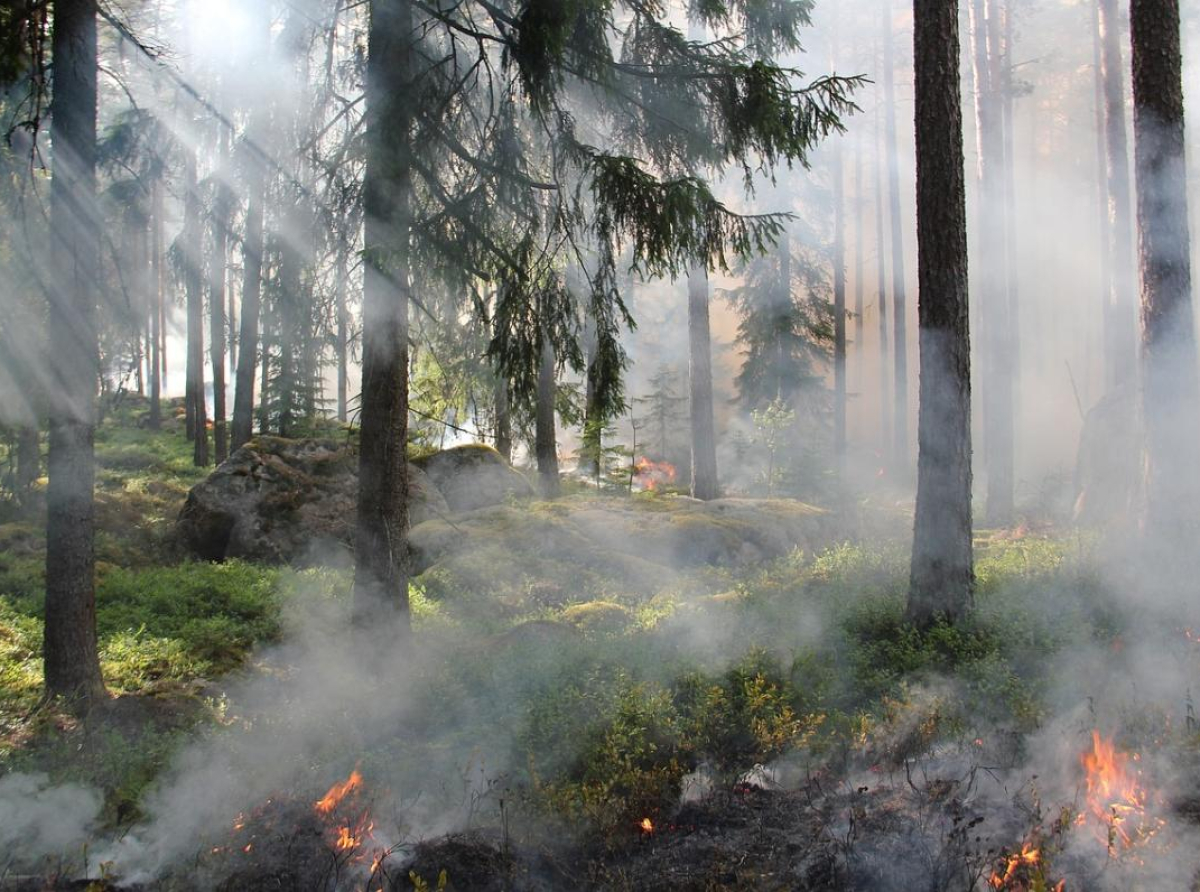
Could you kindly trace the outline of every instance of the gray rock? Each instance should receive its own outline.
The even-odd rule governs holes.
[[[332,438],[292,440],[274,437],[259,437],[239,449],[207,478],[191,489],[176,528],[189,549],[204,560],[220,560],[237,557],[276,563],[342,563],[348,558],[353,541],[357,491],[357,454],[346,441]],[[446,502],[421,470],[410,464],[411,520],[414,524],[449,512]]]
[[[534,490],[528,479],[510,466],[495,449],[480,443],[455,447],[415,460],[416,464],[424,470],[433,485],[441,492],[453,512],[468,511],[504,503],[513,498],[533,498]]]

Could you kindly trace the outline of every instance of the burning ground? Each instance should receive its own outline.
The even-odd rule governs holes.
[[[413,589],[417,635],[413,650],[364,660],[347,629],[348,572],[191,563],[172,550],[169,525],[127,524],[101,541],[107,560],[99,594],[106,674],[119,696],[85,723],[36,710],[39,541],[17,524],[4,526],[2,635],[5,736],[0,794],[0,889],[84,888],[209,889],[713,889],[1186,889],[1196,884],[1200,746],[1191,700],[1200,667],[1200,643],[1186,609],[1122,570],[1113,545],[1046,527],[980,537],[978,613],[968,624],[919,632],[903,624],[906,561],[903,526],[868,508],[867,527],[785,502],[731,502],[711,518],[666,494],[606,500],[586,492],[552,504],[504,505],[430,521],[413,531],[430,549]],[[109,512],[161,504],[166,519],[182,495],[126,458],[103,474]],[[788,522],[804,548],[788,551],[771,543]]]

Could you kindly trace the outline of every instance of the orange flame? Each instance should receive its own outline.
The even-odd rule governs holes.
[[[650,491],[656,491],[659,487],[674,483],[676,479],[677,472],[675,466],[665,461],[659,462],[652,461],[643,455],[635,464],[635,475],[645,490]]]
[[[347,795],[361,787],[362,783],[362,777],[356,767],[345,781],[334,784],[328,791],[325,796],[314,804],[315,810],[322,814],[329,814],[338,806]]]
[[[1092,733],[1092,750],[1081,755],[1081,763],[1085,773],[1087,808],[1076,821],[1081,825],[1087,823],[1090,817],[1104,830],[1107,846],[1111,853],[1118,842],[1126,848],[1154,835],[1165,822],[1160,819],[1148,819],[1146,813],[1147,797],[1140,781],[1140,772],[1130,767],[1130,763],[1140,761],[1138,754],[1129,754],[1115,748],[1112,738],[1103,738],[1095,729]]]
[[[644,817],[639,824],[641,831],[648,834],[653,833],[654,829],[653,822],[649,817]]]
[[[1025,842],[1020,851],[1008,855],[1003,866],[1003,873],[998,869],[993,870],[988,882],[991,887],[998,890],[1010,888],[1010,884],[1018,877],[1018,873],[1024,868],[1035,868],[1040,860],[1040,850]],[[1062,887],[1061,882],[1058,888]]]

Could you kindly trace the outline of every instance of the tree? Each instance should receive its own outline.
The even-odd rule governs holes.
[[[833,255],[834,377],[834,453],[840,469],[845,458],[846,446],[846,411],[847,393],[846,370],[846,306],[845,261],[844,182],[842,145],[839,139],[834,146],[832,167],[834,214]]]
[[[234,405],[230,442],[230,450],[236,450],[251,438],[253,429],[255,377],[259,351],[264,242],[264,208],[267,174],[263,149],[269,123],[269,111],[261,96],[252,109],[246,136],[241,147],[247,202],[244,226],[243,251],[243,279],[238,357],[236,366]],[[255,23],[255,40],[260,53],[265,53],[269,46],[270,23],[263,6]]]
[[[810,246],[816,235],[807,232],[808,238],[799,244],[785,233],[775,252],[748,262],[740,268],[744,284],[727,292],[731,304],[741,317],[736,340],[746,356],[735,382],[740,402],[748,409],[761,409],[777,399],[794,408],[803,393],[821,387],[822,376],[835,346],[835,318],[830,296],[827,250]]]
[[[204,367],[204,320],[202,222],[202,209],[197,178],[196,149],[184,148],[184,217],[183,228],[179,238],[179,255],[181,263],[187,314],[186,373],[187,435],[194,442],[193,461],[196,466],[204,467],[208,464],[207,414],[203,371]]]
[[[884,150],[886,159],[890,231],[890,245],[894,339],[893,346],[894,372],[893,376],[894,406],[892,417],[893,437],[892,456],[896,472],[906,479],[910,475],[909,456],[906,287],[903,236],[899,186],[898,147],[896,131],[892,18],[891,0],[884,0],[883,15],[883,79],[885,134]]]
[[[230,220],[233,213],[234,198],[226,181],[230,151],[228,129],[221,127],[218,138],[218,169],[213,178],[214,191],[211,220],[212,255],[209,270],[210,356],[213,371],[213,423],[214,459],[217,464],[224,462],[229,455],[226,421],[226,381],[225,377],[226,347],[226,284]]]
[[[711,343],[709,312],[709,288],[707,272],[701,268],[694,267],[688,272],[687,283],[689,345],[689,396],[691,435],[691,474],[690,489],[692,497],[704,500],[716,499],[720,494],[716,455],[716,440],[713,403]]]
[[[1012,521],[1014,493],[1014,445],[1012,341],[1010,323],[1004,189],[1003,126],[995,37],[995,0],[971,0],[970,15],[975,95],[979,196],[977,204],[981,249],[979,296],[983,313],[983,348],[984,446],[987,475],[986,517],[989,524],[1003,527]]]
[[[53,9],[53,98],[52,102],[53,176],[51,183],[52,277],[49,293],[49,352],[56,372],[49,418],[49,483],[47,497],[46,592],[44,643],[45,690],[48,696],[62,696],[84,707],[105,695],[98,657],[94,577],[94,435],[98,353],[94,296],[99,259],[95,169],[98,65],[95,0],[56,0]]]
[[[1179,7],[1178,0],[1131,0],[1131,19],[1135,160],[1141,289],[1142,358],[1142,401],[1146,462],[1146,538],[1149,548],[1177,565],[1182,557],[1192,551],[1197,527],[1196,508],[1200,485],[1195,452],[1200,436],[1200,395],[1191,293]]]
[[[918,475],[913,544],[907,614],[913,622],[926,626],[940,615],[954,620],[971,608],[974,581],[971,512],[970,381],[965,190],[959,63],[960,50],[957,0],[914,0],[915,123],[917,174],[918,296],[920,366],[918,433]]]
[[[384,623],[384,631],[406,640],[411,629],[408,599],[408,468],[406,454],[408,419],[408,358],[413,168],[416,58],[412,0],[373,0],[370,7],[366,93],[370,118],[366,130],[366,167],[363,187],[364,229],[363,358],[354,598],[354,612],[359,626]]]
[[[1097,0],[1098,27],[1100,44],[1100,81],[1103,93],[1103,109],[1107,206],[1105,210],[1109,243],[1106,252],[1112,266],[1104,319],[1107,384],[1112,388],[1131,382],[1136,373],[1136,355],[1134,297],[1136,286],[1133,259],[1133,219],[1129,169],[1129,150],[1125,116],[1126,100],[1116,0]]]
[[[560,366],[581,369],[579,303],[585,300],[596,336],[595,398],[602,407],[623,408],[621,330],[633,324],[617,283],[617,258],[627,246],[632,265],[652,275],[678,274],[694,263],[725,269],[729,259],[764,249],[780,228],[778,216],[746,217],[729,211],[698,176],[666,176],[663,172],[752,163],[770,169],[786,159],[802,161],[815,141],[839,126],[854,80],[827,78],[800,88],[792,82],[798,74],[763,61],[750,62],[728,42],[693,44],[660,19],[660,9],[633,3],[620,8],[594,0],[569,6],[534,0],[509,11],[481,1],[434,8],[401,0],[377,0],[371,6],[368,49],[366,219],[363,345],[364,361],[355,610],[363,618],[382,602],[394,605],[407,629],[405,465],[408,309],[414,268],[466,291],[472,278],[500,284],[489,356],[510,383],[517,402],[536,394],[550,345]],[[807,10],[798,4],[781,17],[752,3],[705,7],[707,20],[778,35],[794,47]],[[587,113],[616,136],[608,149],[591,146],[576,135],[575,101],[587,94]],[[589,270],[585,296],[561,286],[561,268],[572,260]],[[687,116],[695,131],[679,125],[678,102],[702,113]]]

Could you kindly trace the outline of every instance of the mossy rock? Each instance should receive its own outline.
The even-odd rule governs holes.
[[[628,627],[634,620],[632,612],[627,608],[613,602],[601,601],[593,601],[568,607],[561,615],[563,621],[585,632],[600,633],[619,633]]]

